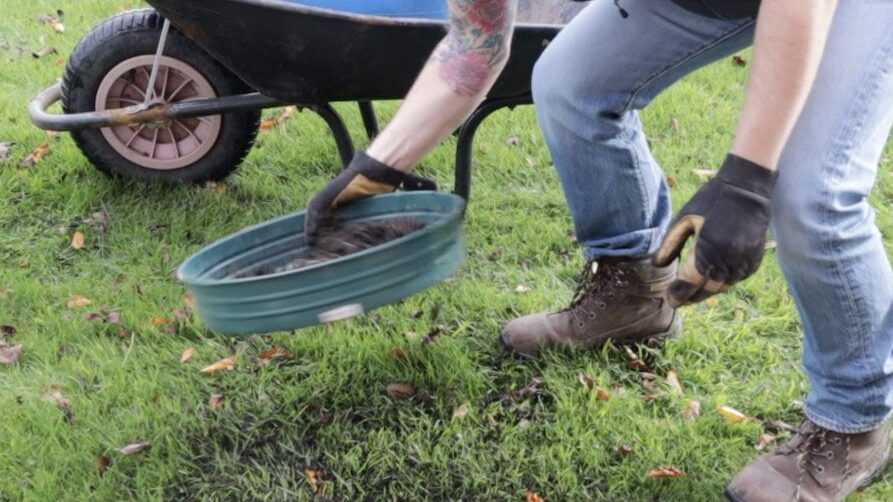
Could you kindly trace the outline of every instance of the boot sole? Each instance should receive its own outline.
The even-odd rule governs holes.
[[[678,312],[674,312],[674,317],[668,329],[663,332],[639,338],[623,339],[617,339],[608,337],[600,344],[589,347],[580,347],[594,350],[599,348],[609,341],[622,345],[639,345],[646,344],[655,347],[662,347],[666,339],[675,335],[682,331],[682,322],[681,317]],[[539,351],[532,353],[528,353],[516,350],[506,338],[503,332],[499,338],[502,346],[507,350],[516,354],[529,357],[536,355]]]
[[[875,470],[853,488],[853,492],[863,489],[877,480],[886,469],[891,457],[891,451],[888,449],[884,459]],[[727,488],[724,492],[726,498],[728,502],[750,502],[738,496]]]

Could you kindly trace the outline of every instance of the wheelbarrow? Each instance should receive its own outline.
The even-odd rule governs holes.
[[[31,102],[28,109],[34,124],[47,130],[70,131],[78,147],[95,166],[107,174],[167,182],[198,182],[224,178],[237,167],[253,145],[263,108],[291,105],[317,113],[326,123],[334,136],[341,162],[346,166],[355,151],[343,118],[330,104],[334,102],[357,102],[365,130],[370,139],[378,133],[373,101],[403,98],[438,41],[445,35],[447,12],[444,0],[147,0],[153,8],[125,11],[102,22],[83,38],[70,56],[61,82],[40,92]],[[530,78],[535,61],[552,38],[583,6],[566,0],[522,0],[508,64],[488,96],[457,132],[454,193],[469,199],[473,136],[483,120],[497,109],[531,103]],[[46,109],[61,99],[63,114],[51,114]]]

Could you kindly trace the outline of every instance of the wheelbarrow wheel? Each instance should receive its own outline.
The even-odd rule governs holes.
[[[74,131],[72,135],[79,148],[96,167],[110,175],[174,183],[223,179],[238,166],[250,150],[257,133],[261,112],[257,110],[204,117],[173,119],[147,124],[118,126]],[[62,84],[62,102],[65,113],[89,112],[139,105],[145,101],[156,50],[163,24],[161,16],[152,9],[139,9],[121,13],[101,23],[81,40],[67,63]],[[249,91],[246,85],[180,32],[171,27],[158,70],[150,104],[162,104],[238,94]]]

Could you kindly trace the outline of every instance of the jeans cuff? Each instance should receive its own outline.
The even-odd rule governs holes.
[[[893,412],[889,412],[885,417],[876,422],[867,422],[852,424],[853,423],[844,424],[836,420],[829,419],[809,410],[806,410],[806,417],[819,426],[832,431],[844,434],[855,434],[869,432],[879,428],[889,419]]]

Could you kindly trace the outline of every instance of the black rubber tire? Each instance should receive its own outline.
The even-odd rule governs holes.
[[[119,63],[135,56],[154,55],[164,20],[154,9],[138,9],[121,13],[102,22],[81,40],[68,60],[62,83],[62,105],[65,113],[74,113],[95,111],[96,94],[103,77]],[[213,147],[193,163],[178,169],[163,170],[140,165],[125,158],[109,144],[99,129],[86,129],[71,132],[75,142],[87,158],[99,169],[109,175],[170,183],[197,182],[222,179],[236,169],[250,150],[258,131],[261,110],[223,114],[220,133]],[[242,81],[217,62],[202,49],[171,26],[163,55],[180,60],[192,66],[208,80],[219,97],[251,91]]]

